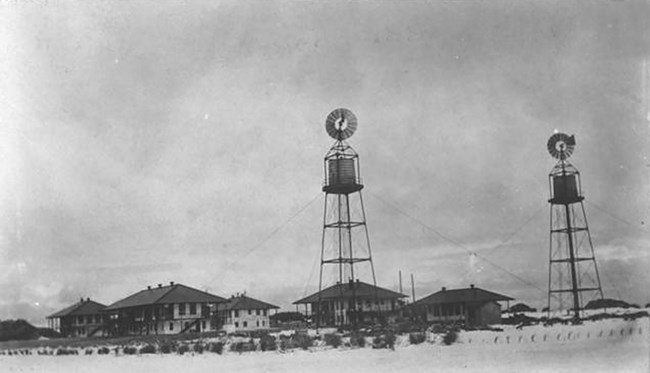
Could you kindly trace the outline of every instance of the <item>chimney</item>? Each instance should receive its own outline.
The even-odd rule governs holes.
[[[90,299],[88,296],[86,300],[88,303],[90,300]]]
[[[473,289],[475,288],[475,285],[474,284],[470,284],[470,288]]]
[[[81,297],[80,300],[81,303],[85,302],[84,301],[83,297]]]
[[[353,288],[354,286],[354,282],[351,278],[349,281],[349,288]]]
[[[446,291],[446,287],[442,287],[442,290],[443,292]]]
[[[147,290],[151,290],[151,286],[147,286]]]
[[[158,288],[161,288],[162,286],[162,285],[160,282],[158,285]]]
[[[174,285],[174,281],[170,281],[170,285],[173,286]]]

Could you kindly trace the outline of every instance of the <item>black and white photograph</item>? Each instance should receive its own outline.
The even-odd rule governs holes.
[[[340,372],[650,372],[650,21],[650,2],[643,0],[214,0],[0,0],[0,372]]]

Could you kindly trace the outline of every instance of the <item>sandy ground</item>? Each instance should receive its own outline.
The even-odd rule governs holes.
[[[550,328],[538,327],[525,328],[521,330],[511,329],[500,333],[492,332],[477,332],[463,333],[458,343],[451,346],[429,343],[399,347],[395,351],[366,349],[331,349],[311,351],[229,353],[224,354],[117,356],[112,355],[46,356],[33,355],[25,356],[0,356],[0,372],[145,372],[204,372],[227,371],[242,373],[253,372],[374,372],[574,372],[650,372],[650,360],[649,319],[645,318],[634,322],[619,320],[596,322],[579,327],[559,326]],[[499,337],[495,344],[494,335]]]

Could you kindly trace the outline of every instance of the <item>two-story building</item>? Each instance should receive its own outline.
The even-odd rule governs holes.
[[[226,299],[206,292],[183,285],[171,282],[166,287],[159,283],[157,287],[150,286],[143,290],[114,303],[106,307],[103,311],[107,316],[108,320],[107,329],[111,335],[173,334],[188,332],[197,332],[219,330],[222,326],[217,313],[219,304],[225,303]]]
[[[93,301],[88,298],[82,299],[77,303],[46,317],[50,328],[59,332],[63,337],[81,337],[104,336],[106,331],[104,327],[105,321],[105,316],[101,311],[107,306]]]
[[[259,300],[248,297],[245,294],[239,295],[233,296],[224,304],[220,306],[220,313],[223,323],[223,329],[229,333],[268,329],[270,326],[270,311],[280,308],[276,306]]]

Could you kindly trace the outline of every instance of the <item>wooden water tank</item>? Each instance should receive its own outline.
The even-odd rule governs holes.
[[[329,193],[345,194],[360,190],[363,186],[358,181],[356,173],[355,160],[351,158],[341,158],[339,159],[330,159],[327,161],[328,171],[326,184],[323,188],[323,190]]]
[[[355,168],[354,159],[332,159],[328,161],[328,179],[330,185],[341,184],[354,184],[356,180]]]

